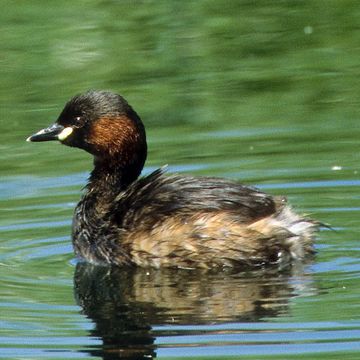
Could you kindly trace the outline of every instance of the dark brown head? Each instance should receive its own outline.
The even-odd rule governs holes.
[[[49,127],[41,130],[26,140],[34,142],[53,140],[57,140],[66,145],[83,149],[94,155],[96,164],[105,164],[119,167],[131,177],[136,177],[140,174],[146,158],[147,150],[145,130],[140,118],[124,98],[111,92],[103,91],[91,91],[75,96],[67,103],[56,122]]]

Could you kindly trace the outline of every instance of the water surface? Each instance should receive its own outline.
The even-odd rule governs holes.
[[[360,4],[356,1],[331,1],[326,3],[309,1],[253,2],[244,1],[122,2],[88,0],[77,4],[34,1],[9,3],[0,14],[2,27],[0,100],[1,104],[0,221],[0,348],[0,359],[146,359],[150,358],[335,359],[358,359],[360,347],[359,274],[359,252],[360,179],[359,170],[359,112]],[[296,210],[330,225],[335,231],[325,229],[319,234],[316,245],[318,253],[314,262],[282,272],[263,271],[205,273],[200,271],[99,268],[74,261],[70,236],[71,216],[92,165],[92,159],[83,152],[53,143],[29,144],[24,141],[31,133],[53,122],[70,96],[89,88],[110,89],[122,93],[141,115],[148,130],[149,157],[143,174],[167,163],[169,172],[222,176],[256,186],[270,193],[286,195]]]

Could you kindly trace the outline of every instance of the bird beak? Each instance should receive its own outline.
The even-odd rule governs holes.
[[[31,142],[40,142],[44,141],[57,140],[62,141],[66,139],[73,131],[74,130],[70,127],[65,127],[59,124],[55,123],[47,128],[45,128],[39,131],[26,139],[26,141]]]

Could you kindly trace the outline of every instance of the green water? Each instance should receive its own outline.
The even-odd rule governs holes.
[[[0,45],[0,131],[0,359],[143,359],[156,358],[337,359],[358,359],[360,355],[359,262],[360,175],[359,171],[360,67],[360,3],[356,1],[104,1],[89,0],[73,3],[62,1],[20,1],[4,3],[0,15],[1,30]],[[31,144],[24,142],[27,136],[53,122],[70,96],[90,88],[109,89],[122,93],[141,116],[147,128],[149,152],[145,173],[169,163],[169,171],[226,177],[257,186],[270,193],[286,195],[296,209],[332,226],[335,231],[325,230],[318,235],[316,262],[287,273],[252,272],[207,274],[203,272],[106,269],[77,264],[72,253],[70,234],[71,216],[93,162],[86,153],[53,143]]]

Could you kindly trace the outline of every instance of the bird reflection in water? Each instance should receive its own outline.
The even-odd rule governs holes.
[[[156,357],[156,348],[155,341],[158,337],[157,344],[161,343],[161,332],[156,330],[157,325],[200,325],[230,322],[251,322],[260,321],[265,318],[287,314],[289,299],[304,293],[305,289],[298,289],[296,284],[304,285],[305,281],[293,281],[295,275],[297,279],[302,277],[300,269],[294,276],[294,270],[283,273],[259,270],[250,272],[225,271],[209,272],[198,270],[125,268],[96,266],[86,263],[77,263],[74,279],[74,286],[76,299],[84,314],[94,322],[94,328],[91,332],[90,336],[102,339],[102,345],[86,350],[86,352],[104,359],[151,359]],[[176,336],[176,330],[170,333]]]

